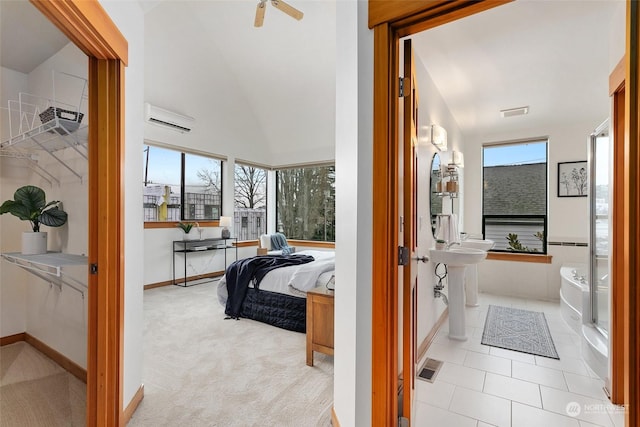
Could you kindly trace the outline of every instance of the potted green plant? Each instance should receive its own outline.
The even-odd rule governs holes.
[[[0,207],[0,215],[9,213],[17,217],[22,220],[29,221],[33,232],[24,232],[22,236],[22,254],[41,254],[47,252],[47,232],[40,232],[40,225],[44,225],[52,227],[59,227],[63,225],[67,222],[68,215],[60,207],[60,201],[52,201],[47,203],[45,193],[41,188],[31,185],[27,185],[19,188],[15,191],[13,200],[6,200]]]
[[[198,228],[199,232],[200,230],[199,225],[196,221],[196,223],[190,222],[178,222],[177,227],[178,227],[184,232],[183,239],[184,240],[191,240],[196,239],[191,237],[190,232],[194,226]]]

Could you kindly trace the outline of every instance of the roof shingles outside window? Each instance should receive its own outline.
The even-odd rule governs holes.
[[[485,215],[546,215],[547,184],[546,179],[546,163],[484,167],[484,189],[483,210]]]

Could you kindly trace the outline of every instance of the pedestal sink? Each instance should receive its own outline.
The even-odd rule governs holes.
[[[468,265],[474,265],[486,259],[487,252],[476,248],[464,247],[456,247],[446,250],[430,249],[430,260],[434,263],[442,263],[447,265],[448,279],[449,323],[449,338],[459,340],[466,340],[465,303],[465,289],[464,291],[465,270]]]
[[[475,265],[469,265],[466,270],[465,283],[466,305],[469,306],[474,307],[478,306],[478,281],[477,264]],[[487,239],[467,239],[461,242],[461,246],[478,249],[485,251],[490,250],[495,245],[494,241]]]

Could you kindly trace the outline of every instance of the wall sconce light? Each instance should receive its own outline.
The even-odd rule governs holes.
[[[430,126],[430,140],[433,145],[440,151],[446,151],[447,147],[447,131],[443,127],[434,124]]]
[[[221,216],[219,220],[219,227],[223,227],[221,233],[221,237],[225,239],[229,239],[230,237],[230,232],[228,228],[232,225],[232,218],[227,216]]]
[[[458,151],[454,151],[452,150],[450,155],[451,155],[449,162],[450,165],[455,165],[456,167],[463,168],[464,166],[464,160],[463,153]]]

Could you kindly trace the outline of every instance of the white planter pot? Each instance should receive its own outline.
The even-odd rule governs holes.
[[[23,232],[22,237],[22,254],[26,255],[37,254],[45,254],[47,251],[47,232]]]
[[[198,240],[198,238],[197,233],[193,232],[195,233],[189,232],[191,233],[183,233],[183,240],[187,241],[194,240]]]

